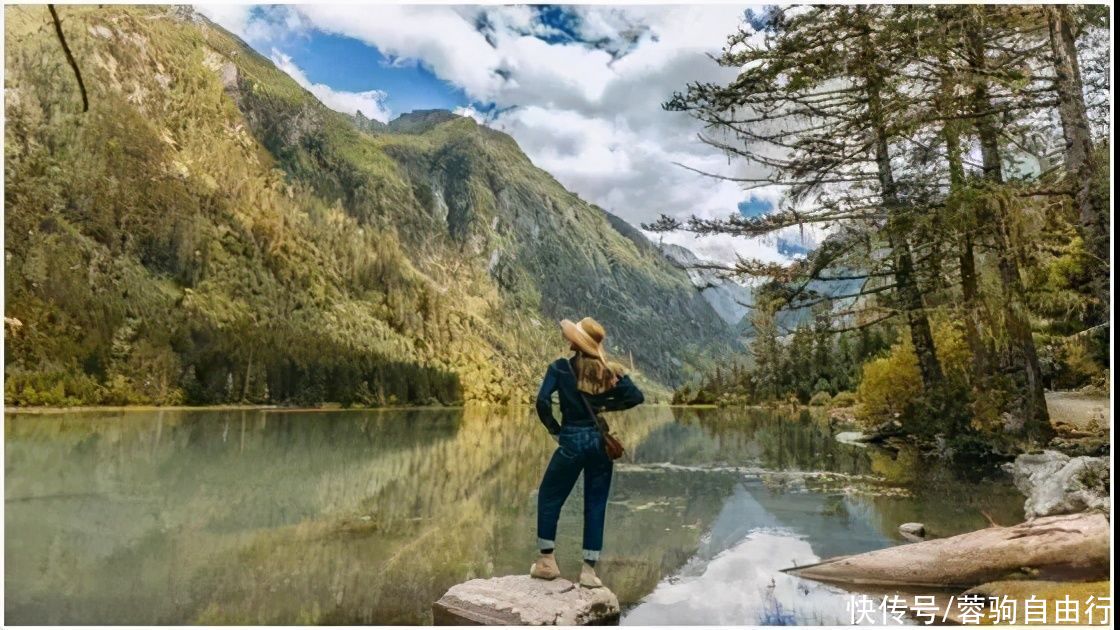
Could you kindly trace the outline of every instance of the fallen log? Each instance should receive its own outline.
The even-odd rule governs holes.
[[[1109,575],[1109,522],[1102,513],[1084,513],[1039,518],[1011,527],[992,527],[960,535],[897,546],[860,554],[830,559],[811,565],[786,569],[785,572],[802,577],[837,584],[924,587],[965,589],[987,582],[1021,578],[1072,581],[1106,580]]]

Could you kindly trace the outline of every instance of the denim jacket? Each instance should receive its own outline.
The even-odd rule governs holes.
[[[556,420],[552,411],[552,394],[558,392],[563,425],[586,426],[594,426],[594,419],[589,416],[577,388],[575,375],[572,373],[568,359],[558,359],[548,367],[536,399],[536,409],[540,420],[552,435],[558,434],[561,426]],[[644,402],[644,396],[628,375],[623,375],[612,389],[598,394],[583,394],[596,412],[626,410]]]

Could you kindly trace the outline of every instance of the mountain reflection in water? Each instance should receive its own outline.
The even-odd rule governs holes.
[[[838,519],[832,516],[824,496],[808,494],[785,496],[771,502],[776,512],[771,512],[743,484],[737,484],[695,554],[679,572],[663,581],[625,617],[626,625],[745,625],[842,625],[847,623],[848,594],[841,589],[783,574],[781,569],[814,563],[822,559],[805,538],[828,540],[851,552],[885,547],[893,544],[864,518]],[[765,497],[769,492],[757,486],[753,491]],[[793,527],[786,526],[782,519],[789,521]]]
[[[430,604],[452,585],[476,577],[526,572],[535,552],[535,490],[553,445],[529,408],[470,408],[362,411],[179,410],[6,415],[5,613],[14,624],[346,624],[431,623]],[[1001,523],[1020,519],[1022,499],[1006,481],[965,481],[906,452],[892,453],[837,443],[826,424],[803,414],[755,410],[685,410],[646,406],[611,419],[630,451],[614,477],[601,573],[625,607],[623,623],[738,624],[833,623],[847,620],[845,592],[782,574],[780,569],[822,558],[898,544],[897,525],[918,520],[940,536],[985,526],[984,509]],[[561,517],[557,556],[563,573],[571,578],[578,572],[583,499],[579,483]]]

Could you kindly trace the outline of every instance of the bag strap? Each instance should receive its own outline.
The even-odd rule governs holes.
[[[597,429],[605,440],[610,431],[606,421],[596,414],[585,394],[578,387],[578,379],[576,379],[577,383],[576,390],[584,404],[585,409],[594,421]],[[566,359],[574,379],[576,378],[576,371],[570,359]]]

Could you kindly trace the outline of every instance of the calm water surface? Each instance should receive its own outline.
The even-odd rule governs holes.
[[[5,614],[12,624],[294,624],[430,623],[430,604],[453,584],[475,577],[527,572],[535,553],[535,491],[553,445],[529,408],[381,411],[120,411],[5,416]],[[847,624],[846,592],[783,574],[779,569],[901,543],[897,525],[918,520],[939,536],[986,526],[982,509],[1004,524],[1021,519],[1022,498],[1005,479],[987,480],[920,462],[911,454],[866,449],[837,442],[825,423],[804,414],[751,410],[686,410],[647,406],[618,416],[612,421],[630,450],[614,476],[601,574],[625,606],[623,624]],[[579,566],[582,495],[578,483],[561,519],[557,556],[564,575],[575,577]]]

